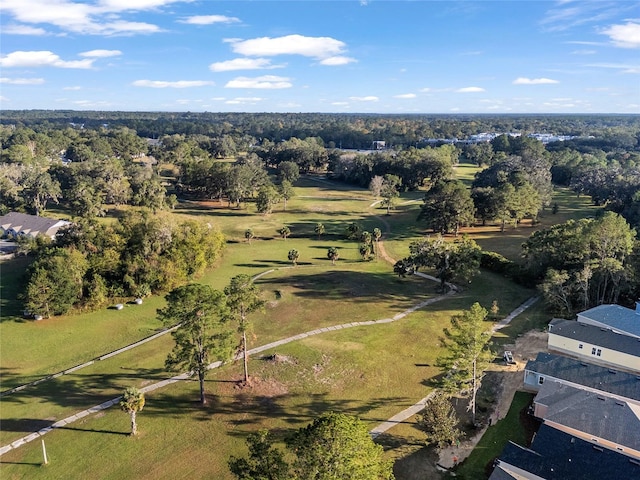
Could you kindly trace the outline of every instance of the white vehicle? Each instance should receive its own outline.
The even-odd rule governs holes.
[[[513,355],[511,351],[505,351],[503,357],[507,365],[516,364],[515,360],[513,359]]]

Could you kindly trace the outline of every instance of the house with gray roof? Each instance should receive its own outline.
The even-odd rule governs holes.
[[[551,353],[539,352],[535,360],[530,360],[526,365],[524,371],[524,389],[529,391],[538,392],[543,384],[550,381],[572,386],[580,389],[597,393],[603,393],[613,398],[640,406],[640,374],[635,374],[585,362],[577,359]]]
[[[618,305],[611,304],[605,305],[601,305],[577,314],[577,321],[584,323],[614,330],[622,333],[640,338],[640,301],[637,301],[635,310]]]
[[[564,432],[635,458],[640,460],[640,406],[621,401],[604,394],[587,391],[574,387],[556,382],[545,382],[540,389],[534,400],[534,415],[543,420],[545,425],[558,429]]]
[[[510,442],[504,448],[496,463],[497,476],[491,475],[490,480],[510,478],[505,473],[517,479],[545,480],[575,480],[636,479],[640,478],[640,461],[619,452],[579,438],[543,424],[535,436],[529,448]]]
[[[571,356],[592,363],[640,374],[640,338],[625,334],[611,329],[573,320],[553,319],[548,325],[548,347],[549,351]]]
[[[38,216],[30,215],[17,212],[11,212],[6,215],[0,217],[0,236],[7,237],[29,236],[33,238],[42,235],[54,239],[59,229],[72,223],[67,221]]]

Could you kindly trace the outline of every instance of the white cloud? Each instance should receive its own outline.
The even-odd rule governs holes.
[[[628,64],[606,63],[595,63],[591,64],[584,65],[590,67],[610,69],[618,69],[622,71],[622,73],[628,73],[635,74],[640,73],[640,64]]]
[[[240,19],[233,17],[229,17],[221,15],[200,15],[194,16],[187,17],[182,20],[179,20],[179,23],[191,24],[196,25],[209,25],[217,23],[235,23],[240,22]]]
[[[103,58],[117,56],[122,55],[122,52],[119,50],[112,50],[96,49],[98,50],[93,50],[85,52],[80,53],[79,56],[86,57],[99,58]]]
[[[0,95],[0,101],[6,102],[11,101],[8,98]]]
[[[228,82],[225,86],[226,88],[271,89],[279,89],[290,88],[293,86],[289,78],[285,77],[267,75],[255,78],[243,77],[238,77]]]
[[[536,78],[532,79],[524,77],[519,77],[512,82],[515,85],[529,85],[552,84],[556,84],[560,82],[552,79],[544,78]]]
[[[347,102],[337,101],[335,102],[331,102],[331,105],[338,106],[347,106],[350,104]]]
[[[33,27],[26,25],[8,25],[3,27],[2,33],[6,34],[23,35],[30,35],[37,36],[46,35],[46,31],[41,28]]]
[[[280,68],[283,66],[277,66],[271,65],[271,61],[269,59],[259,58],[236,58],[236,59],[220,62],[215,62],[210,65],[209,69],[214,72],[219,72],[241,70],[270,69],[271,68]]]
[[[601,34],[608,35],[614,45],[623,48],[640,48],[640,23],[628,22],[623,25],[613,25],[606,29],[602,30]]]
[[[592,55],[597,53],[597,51],[596,50],[592,50],[583,49],[579,50],[576,50],[571,52],[571,54],[576,55]]]
[[[455,91],[458,93],[474,93],[483,92],[486,90],[480,87],[470,86],[472,87],[466,87],[460,88]]]
[[[409,94],[402,94],[396,95],[392,98],[403,99],[411,99],[416,98],[416,94],[412,93],[407,93]]]
[[[350,97],[348,98],[353,101],[372,102],[376,102],[380,99],[376,96],[369,96],[359,97],[353,96],[355,97]]]
[[[338,66],[356,62],[354,58],[343,56],[334,56],[321,60],[320,63],[321,65],[330,66]]]
[[[226,104],[235,105],[246,105],[248,104],[253,105],[265,99],[258,97],[236,97],[236,98],[225,101]]]
[[[78,86],[70,86],[68,87],[64,87],[63,90],[68,91],[77,91],[82,89],[82,87]]]
[[[19,85],[37,85],[45,83],[45,80],[42,78],[14,78],[2,77],[0,79],[0,83],[6,84]]]
[[[11,15],[15,20],[24,24],[49,24],[57,27],[64,31],[94,35],[127,35],[145,33],[154,33],[160,31],[159,27],[150,23],[124,21],[118,16],[119,12],[130,10],[142,10],[156,8],[165,4],[186,0],[103,0],[94,4],[83,3],[66,0],[3,0],[3,15]]]
[[[426,87],[419,90],[419,91],[423,93],[427,93],[432,91],[432,89],[428,87]]]
[[[140,87],[159,88],[185,88],[200,87],[205,86],[214,85],[214,82],[208,81],[189,81],[185,80],[177,81],[163,81],[141,80],[137,80],[131,83],[134,86]]]
[[[328,59],[332,57],[339,56],[344,52],[346,45],[344,42],[328,37],[309,37],[295,34],[276,38],[264,37],[246,40],[228,40],[232,45],[232,49],[235,53],[250,56],[300,55],[320,59]]]
[[[50,51],[16,51],[0,58],[0,66],[5,68],[14,67],[43,67],[48,66],[62,68],[90,69],[95,59],[89,59],[70,61],[63,60],[57,55]]]

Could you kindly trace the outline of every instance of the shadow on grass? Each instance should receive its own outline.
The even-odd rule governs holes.
[[[6,419],[2,419],[2,430],[9,432],[22,432],[26,433],[35,432],[51,426],[56,421],[28,418],[10,418]]]
[[[110,434],[118,435],[123,436],[130,436],[130,431],[125,431],[127,432],[108,430],[90,429],[86,429],[73,427],[63,426],[64,427],[57,427],[62,430],[71,430],[81,432],[93,433]]]

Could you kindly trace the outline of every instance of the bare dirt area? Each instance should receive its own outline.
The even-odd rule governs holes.
[[[465,440],[458,446],[451,446],[440,451],[438,464],[446,468],[454,467],[454,460],[457,459],[458,463],[467,458],[490,424],[496,422],[505,416],[508,411],[516,391],[522,388],[524,368],[528,360],[535,358],[538,352],[547,351],[547,332],[531,331],[518,338],[514,344],[504,346],[504,350],[511,350],[516,363],[508,366],[503,362],[493,364],[490,370],[485,376],[481,390],[485,389],[490,391],[490,395],[495,399],[491,408],[484,413],[479,415],[479,421],[485,425],[472,437]],[[404,480],[413,480],[409,477]]]

